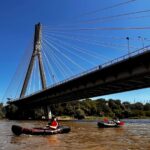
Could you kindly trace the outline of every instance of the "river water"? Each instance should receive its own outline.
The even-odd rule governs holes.
[[[102,129],[97,127],[97,121],[67,121],[59,122],[63,125],[71,126],[71,132],[66,134],[60,134],[45,136],[35,136],[27,135],[15,136],[11,131],[11,126],[14,124],[29,128],[36,127],[45,126],[46,122],[44,121],[18,121],[0,120],[0,150],[150,150],[150,120],[125,120],[126,124],[123,128],[108,128]]]

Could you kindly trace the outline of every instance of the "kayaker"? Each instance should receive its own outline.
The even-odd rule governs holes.
[[[106,124],[107,123],[109,122],[108,118],[105,117],[103,120]]]
[[[120,123],[120,122],[119,118],[114,117],[116,118],[113,119],[113,123],[114,122],[118,124]]]
[[[49,124],[49,128],[53,129],[57,129],[58,127],[58,123],[56,117],[53,116],[50,123],[47,124]]]

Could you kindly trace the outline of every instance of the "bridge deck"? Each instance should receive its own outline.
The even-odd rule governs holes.
[[[64,102],[97,96],[100,96],[110,94],[127,91],[143,88],[150,87],[150,51],[147,47],[147,49],[138,51],[135,53],[131,53],[130,55],[126,55],[103,65],[97,67],[92,70],[91,70],[80,75],[67,80],[56,85],[52,86],[45,90],[26,97],[10,102],[11,103],[22,106],[41,105],[57,103]]]

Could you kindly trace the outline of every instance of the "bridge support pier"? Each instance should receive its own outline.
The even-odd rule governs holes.
[[[49,119],[48,120],[52,118],[52,114],[51,109],[49,105],[45,106],[43,106],[45,119]]]
[[[51,109],[49,105],[47,105],[48,118],[49,119],[53,118],[52,117],[52,114]]]

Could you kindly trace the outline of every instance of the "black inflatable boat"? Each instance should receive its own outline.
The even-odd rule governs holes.
[[[16,135],[24,134],[35,135],[46,135],[59,134],[66,133],[70,132],[71,129],[69,127],[65,126],[60,126],[56,129],[54,130],[47,128],[34,128],[28,129],[30,128],[24,128],[20,126],[16,125],[12,125],[12,132]]]
[[[122,121],[118,123],[111,121],[108,122],[100,121],[97,123],[98,127],[103,128],[109,128],[116,127],[120,127],[124,125],[124,121],[123,123]]]

